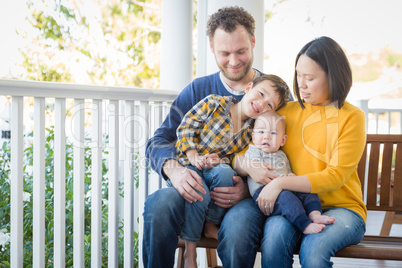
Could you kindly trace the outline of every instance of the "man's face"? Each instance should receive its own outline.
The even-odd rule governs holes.
[[[255,37],[251,38],[244,26],[238,25],[235,31],[228,33],[221,28],[216,29],[214,36],[213,41],[210,40],[210,45],[218,66],[223,75],[228,79],[232,81],[241,81],[248,73],[252,67],[253,59],[253,49],[255,45]]]

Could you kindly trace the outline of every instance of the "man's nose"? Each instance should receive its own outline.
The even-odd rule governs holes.
[[[233,54],[229,56],[229,64],[232,66],[237,66],[239,61],[237,56],[234,54]]]

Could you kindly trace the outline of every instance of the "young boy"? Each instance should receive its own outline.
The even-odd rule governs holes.
[[[178,140],[176,144],[177,159],[180,164],[198,173],[202,180],[201,184],[206,191],[201,202],[186,203],[183,227],[180,237],[186,241],[185,262],[185,267],[197,267],[196,260],[196,243],[200,239],[205,221],[204,232],[206,236],[217,238],[218,225],[222,220],[227,210],[214,204],[210,198],[209,192],[216,187],[234,186],[233,177],[237,174],[229,165],[235,153],[246,147],[251,140],[252,124],[255,118],[264,112],[278,109],[284,105],[289,97],[289,90],[285,82],[280,78],[274,75],[262,75],[246,86],[244,96],[239,103],[233,96],[225,96],[209,95],[193,107],[184,117],[177,131]]]
[[[245,158],[261,161],[267,163],[276,170],[270,170],[278,176],[296,176],[292,172],[290,166],[289,161],[285,153],[279,148],[285,144],[287,139],[286,130],[286,124],[284,118],[275,112],[271,111],[260,115],[256,118],[252,135],[252,140],[254,144],[250,144],[248,149],[245,154]],[[282,191],[277,200],[271,215],[281,215],[287,218],[290,222],[294,224],[305,234],[312,234],[321,232],[325,228],[325,224],[330,224],[334,223],[335,219],[321,214],[322,210],[320,200],[316,194],[303,193],[287,191]],[[264,213],[265,207],[258,203],[258,198],[265,185],[256,182],[250,177],[247,178],[250,193],[262,212]]]

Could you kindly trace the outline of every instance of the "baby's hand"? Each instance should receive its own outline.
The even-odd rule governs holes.
[[[213,153],[214,154],[206,154],[205,157],[205,168],[210,169],[211,169],[216,166],[220,164],[224,163],[219,157],[217,154]]]

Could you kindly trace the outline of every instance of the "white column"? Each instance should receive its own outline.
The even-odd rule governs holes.
[[[162,18],[161,51],[161,65],[160,70],[161,88],[163,89],[182,90],[192,79],[193,68],[192,41],[193,22],[192,1],[186,0],[164,0],[162,3]]]
[[[212,0],[200,0],[199,6],[201,7],[201,3],[204,8],[206,4],[201,2],[208,1],[207,8],[208,15],[207,18],[214,13],[220,8],[228,6],[238,6],[242,7],[250,13],[254,17],[255,21],[255,30],[256,44],[254,50],[254,60],[253,67],[258,69],[261,71],[263,70],[264,54],[264,22],[265,18],[264,5],[264,0],[218,0],[220,1]],[[213,55],[209,47],[209,41],[204,30],[204,35],[199,34],[198,38],[205,38],[205,42],[207,42],[207,45],[201,46],[208,51],[198,51],[197,56],[197,64],[202,64],[202,59],[198,59],[198,56],[206,54],[206,74],[210,74],[215,72],[219,70],[217,66]],[[198,69],[198,66],[196,70],[203,70],[203,68]],[[205,18],[205,16],[200,15],[201,18]],[[199,76],[198,72],[196,76]],[[202,8],[203,12],[205,12]]]

